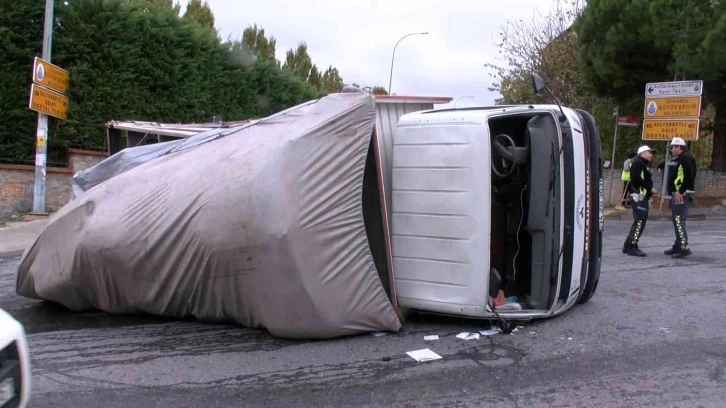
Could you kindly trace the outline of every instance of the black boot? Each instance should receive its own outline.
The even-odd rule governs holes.
[[[664,254],[668,256],[671,256],[679,252],[678,248],[674,245],[671,249],[664,251]]]
[[[631,256],[642,257],[648,256],[647,255],[647,254],[640,250],[637,245],[634,245],[629,248],[627,255]]]
[[[687,249],[678,250],[673,254],[670,256],[673,258],[683,258],[692,254],[692,252],[690,249],[686,248]]]
[[[626,241],[623,246],[622,251],[623,254],[627,254],[630,249],[631,245],[630,246],[629,241]]]

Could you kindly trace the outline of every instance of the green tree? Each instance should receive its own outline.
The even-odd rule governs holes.
[[[313,65],[313,66],[310,71],[309,77],[307,82],[317,89],[317,90],[321,90],[323,85],[322,80],[323,79],[316,65]]]
[[[215,20],[212,12],[206,0],[203,3],[202,0],[189,0],[187,4],[186,10],[182,18],[186,21],[190,22],[194,22],[201,25],[203,27],[214,29],[215,25]]]
[[[251,53],[256,56],[257,59],[275,61],[276,39],[270,35],[269,39],[265,34],[265,30],[262,28],[258,28],[256,24],[252,26],[249,26],[243,31],[242,42]]]
[[[322,87],[321,92],[326,93],[332,93],[339,92],[342,88],[344,84],[339,72],[336,67],[329,66],[324,73],[322,79]]]
[[[32,164],[35,136],[35,126],[37,122],[37,114],[27,108],[29,100],[30,80],[33,58],[41,55],[42,31],[44,20],[44,2],[29,0],[0,0],[0,111],[2,115],[0,122],[0,158],[4,161],[17,162],[26,161]],[[63,8],[62,4],[56,2],[56,8],[61,12]],[[56,120],[50,118],[50,126],[55,126]],[[48,139],[53,144],[54,139]]]
[[[174,0],[145,0],[150,2],[151,3],[156,3],[162,6],[168,7],[173,10],[175,11],[176,15],[180,15],[181,10],[181,6],[179,2],[177,2]],[[133,1],[139,1],[137,0],[130,0]]]
[[[256,60],[249,52],[244,52],[241,41],[221,42],[214,30],[180,17],[177,6],[166,0],[60,0],[56,5],[56,26],[54,30],[53,62],[70,72],[68,120],[50,119],[49,164],[59,165],[63,163],[51,163],[54,153],[65,153],[67,147],[98,149],[103,148],[106,122],[113,119],[170,122],[208,122],[214,114],[228,121],[264,116],[317,97],[319,93],[312,85],[282,70],[276,60]],[[33,57],[40,54],[44,8],[43,2],[32,0],[0,1],[0,111],[4,112],[0,126],[0,161],[33,163],[36,120],[37,114],[27,108]]]
[[[499,92],[501,96],[495,103],[507,104],[555,103],[548,93],[535,95],[532,88],[530,74],[537,73],[545,79],[552,92],[563,105],[585,109],[595,116],[601,132],[603,151],[611,152],[612,140],[607,136],[614,131],[615,121],[612,109],[619,104],[621,113],[631,113],[638,112],[639,106],[631,98],[617,101],[613,98],[598,96],[594,93],[582,76],[579,64],[579,46],[577,36],[571,25],[583,11],[584,1],[570,0],[557,0],[548,14],[538,15],[531,20],[522,20],[510,21],[503,26],[496,44],[500,54],[506,65],[502,66],[487,64],[493,71],[494,82],[490,90]],[[630,129],[620,129],[617,156],[624,156],[637,145],[638,133]]]
[[[570,24],[579,14],[583,7],[582,1],[574,0],[557,0],[550,13],[544,16],[538,16],[529,21],[522,20],[508,21],[501,29],[499,38],[495,43],[502,58],[507,63],[504,67],[493,64],[487,64],[494,72],[495,81],[490,90],[500,92],[501,96],[497,103],[534,103],[551,102],[549,95],[535,95],[531,89],[530,74],[535,72],[547,79],[548,85],[557,98],[566,105],[575,105],[581,103],[581,98],[588,96],[582,84],[577,61],[577,44],[576,37],[570,28]]]
[[[308,54],[307,45],[304,41],[298,44],[297,49],[289,49],[286,54],[286,59],[282,66],[282,70],[289,72],[304,81],[308,81],[313,65],[310,55]]]
[[[726,16],[724,3],[710,0],[691,0],[687,2],[664,0],[590,0],[575,26],[580,47],[580,64],[583,77],[598,95],[626,99],[638,96],[642,102],[646,83],[679,79],[704,79],[704,99],[715,108],[713,148],[711,166],[713,170],[726,171],[726,91],[726,59],[723,52],[726,48],[723,40],[726,36]]]
[[[388,95],[388,93],[385,87],[381,86],[374,86],[372,90],[372,93],[375,95]]]

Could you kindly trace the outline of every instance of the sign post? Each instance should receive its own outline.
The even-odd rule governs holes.
[[[51,52],[53,24],[54,0],[46,0],[45,9],[42,54],[42,59],[35,58],[32,76],[33,80],[30,95],[29,108],[38,112],[38,119],[36,135],[35,174],[33,209],[33,214],[46,214],[45,207],[47,165],[48,114],[61,119],[66,119],[68,104],[68,99],[63,93],[67,92],[69,81],[68,72],[50,64],[51,58]]]
[[[608,206],[612,205],[612,190],[614,182],[615,166],[615,158],[617,138],[618,131],[619,117],[619,105],[613,111],[613,115],[615,118],[615,127],[613,139],[612,154],[610,166],[611,173],[610,176],[610,185],[608,191]]]
[[[687,141],[694,141],[699,139],[700,118],[703,86],[703,81],[699,80],[680,81],[653,83],[648,83],[645,88],[644,121],[643,119],[642,140],[669,141],[674,137],[680,137]],[[671,163],[670,150],[670,142],[666,150],[660,205],[661,210],[666,199],[670,199],[666,192]]]

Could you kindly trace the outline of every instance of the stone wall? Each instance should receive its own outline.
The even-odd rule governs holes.
[[[697,197],[702,198],[726,198],[726,173],[703,170],[699,170],[696,179],[696,185]],[[610,171],[605,170],[605,192],[606,198],[605,202],[606,206],[613,206],[620,200],[623,187],[623,183],[620,178],[622,169],[615,169],[614,180],[614,186],[611,192],[610,201],[607,200],[608,189],[610,184]],[[651,169],[654,182],[654,186],[658,191],[662,191],[663,174],[658,173],[655,168]]]
[[[20,165],[0,164],[0,218],[28,213],[32,210],[34,186],[34,166],[26,165]],[[69,166],[65,168],[51,167],[47,168],[46,189],[46,212],[55,212],[69,201],[71,193],[71,179],[74,173],[92,166],[98,163],[107,156],[102,152],[69,149]]]

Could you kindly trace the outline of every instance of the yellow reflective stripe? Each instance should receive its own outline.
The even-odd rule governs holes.
[[[643,228],[643,220],[638,220],[637,222],[635,231],[632,239],[631,242],[632,245],[637,245],[638,242]]]
[[[647,194],[647,189],[642,187],[640,189],[640,193],[644,195]],[[644,180],[644,173],[645,175],[644,169],[641,173],[641,180]]]
[[[674,183],[676,188],[678,189],[682,185],[684,177],[683,167],[679,165],[678,168],[677,176]]]

